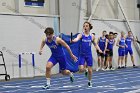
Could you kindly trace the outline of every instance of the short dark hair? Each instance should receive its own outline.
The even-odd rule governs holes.
[[[128,33],[131,32],[133,31],[128,31]]]
[[[107,34],[105,36],[107,39],[109,35]]]
[[[54,33],[54,31],[52,27],[47,27],[44,32],[46,35],[49,35]]]
[[[113,32],[109,32],[109,34],[115,34]]]
[[[108,31],[104,30],[103,33]]]
[[[114,33],[114,35],[118,35],[118,33]]]
[[[86,23],[89,24],[90,30],[93,28],[92,24],[90,22],[86,21],[86,22],[83,23],[85,24]]]
[[[91,33],[94,35],[95,35],[95,33]]]

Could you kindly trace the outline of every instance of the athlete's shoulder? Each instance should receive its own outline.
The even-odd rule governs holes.
[[[43,36],[42,39],[43,42],[46,42],[47,38],[46,36]]]
[[[55,37],[56,42],[57,41],[61,41],[62,39],[59,37]]]

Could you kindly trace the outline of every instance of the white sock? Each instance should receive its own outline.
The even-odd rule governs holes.
[[[50,85],[50,78],[46,78],[46,83],[49,87]]]
[[[73,76],[73,74],[71,71],[69,75],[71,76],[69,77]]]
[[[88,68],[86,68],[85,71],[88,72]]]
[[[87,81],[91,83],[91,80]]]

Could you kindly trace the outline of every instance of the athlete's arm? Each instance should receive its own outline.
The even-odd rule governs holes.
[[[82,34],[78,34],[76,38],[71,41],[71,42],[75,42],[79,41],[82,37]]]
[[[119,43],[120,41],[120,39],[118,39],[116,45],[116,46],[120,47]]]
[[[45,44],[45,39],[47,38],[43,38],[41,44],[39,52],[40,56],[42,54],[42,50]]]
[[[119,45],[120,39],[118,39],[116,45],[116,46],[121,47],[123,46]]]
[[[107,51],[108,39],[106,39],[105,46],[105,50],[103,51],[105,55],[105,51]]]
[[[65,47],[68,51],[71,57],[74,61],[77,61],[77,57],[73,55],[73,54],[70,48],[67,43],[64,42],[61,38],[57,37],[56,40],[57,44],[59,44]]]
[[[97,41],[97,45],[99,42],[100,36]]]
[[[128,48],[127,44],[126,43],[125,41],[125,47]],[[126,36],[125,39],[126,41]]]
[[[94,45],[97,51],[98,50],[101,54],[102,52],[102,51],[99,47],[96,41],[95,42],[95,37],[92,33],[91,37],[92,35],[92,42]]]
[[[120,39],[118,39],[116,45],[116,46],[124,48],[122,47],[126,47],[125,46],[119,45]]]

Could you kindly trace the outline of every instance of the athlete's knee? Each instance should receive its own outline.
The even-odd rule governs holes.
[[[133,54],[132,56],[131,54],[131,58],[134,58]]]
[[[67,75],[71,72],[68,70],[63,70],[62,73],[63,75]]]
[[[79,67],[79,72],[84,72],[85,70],[82,66],[80,69]]]
[[[89,68],[88,69],[88,73],[91,74],[92,74],[92,70],[93,72],[92,68],[93,67]]]
[[[51,70],[51,66],[47,65],[46,67],[46,71],[50,71]]]

